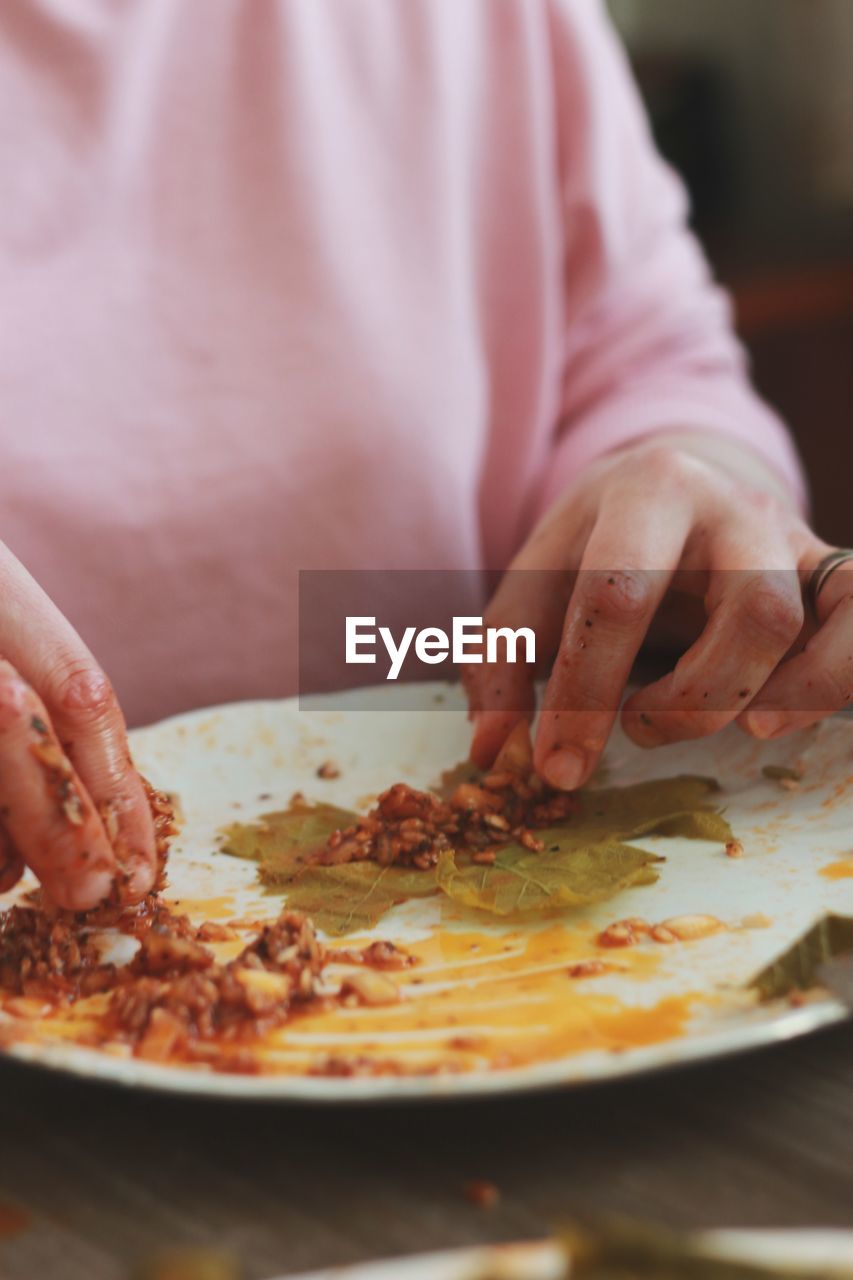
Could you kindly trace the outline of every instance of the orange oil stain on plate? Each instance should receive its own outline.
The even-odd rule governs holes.
[[[58,1042],[103,1048],[103,1034],[100,1028],[100,1020],[107,1007],[109,996],[105,994],[98,994],[64,1005],[60,1005],[40,1017],[27,1018],[16,1016],[13,1021],[2,1024],[2,1046],[6,1047],[16,1044],[25,1044]]]
[[[194,923],[200,924],[206,921],[215,921],[230,922],[234,916],[235,908],[235,902],[232,895],[221,895],[207,898],[197,898],[183,897],[176,899],[167,898],[168,905],[178,912],[188,915]]]
[[[667,997],[649,1006],[630,1006],[618,997],[578,992],[552,980],[538,984],[534,994],[528,985],[504,992],[502,1001],[463,1003],[449,993],[409,1006],[394,1006],[402,1012],[396,1017],[388,1016],[389,1010],[361,1010],[354,1016],[307,1017],[270,1037],[270,1049],[312,1051],[315,1059],[322,1049],[333,1056],[392,1059],[405,1071],[408,1062],[418,1071],[505,1069],[544,1064],[589,1051],[620,1052],[673,1040],[684,1034],[693,1009],[703,999],[697,992]]]
[[[652,944],[610,951],[596,947],[594,929],[556,924],[542,928],[486,932],[437,928],[428,938],[406,948],[416,955],[417,965],[390,975],[401,990],[401,1002],[380,1007],[360,1007],[305,1014],[262,1038],[254,1047],[262,1073],[303,1074],[325,1056],[361,1058],[392,1065],[394,1074],[484,1071],[519,1068],[552,1062],[590,1051],[620,1052],[673,1040],[684,1034],[693,1011],[709,999],[696,991],[670,996],[649,1004],[614,995],[600,984],[612,975],[639,981],[654,974],[664,957]],[[110,997],[96,994],[31,1022],[20,1020],[7,1041],[48,1041],[97,1046],[105,1053],[129,1057],[131,1049],[116,1042],[104,1044],[98,1023]],[[572,966],[591,960],[604,961],[606,973],[580,978],[571,976]],[[180,903],[194,916],[210,918],[216,900]]]
[[[503,934],[441,931],[409,948],[420,961],[413,969],[392,974],[404,997],[398,1004],[309,1015],[271,1034],[266,1069],[297,1070],[305,1052],[398,1061],[403,1071],[461,1071],[516,1068],[545,1063],[593,1050],[617,1053],[677,1038],[684,1033],[693,1007],[703,998],[693,993],[668,997],[650,1005],[630,1004],[596,986],[596,977],[572,978],[571,967],[588,959],[602,960],[623,978],[653,975],[662,957],[649,946],[606,953],[595,946],[593,931],[554,926],[532,932],[511,930]],[[281,1051],[294,1059],[273,1065]]]
[[[835,785],[831,793],[822,801],[822,808],[834,808],[838,802],[846,797],[847,793],[853,785],[853,773]]]
[[[830,863],[823,866],[819,873],[826,878],[833,880],[837,880],[849,878],[853,878],[853,853],[850,856]]]

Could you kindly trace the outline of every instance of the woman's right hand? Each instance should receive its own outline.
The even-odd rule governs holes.
[[[153,824],[144,786],[131,761],[124,719],[108,679],[68,621],[4,545],[0,544],[0,889],[5,892],[18,881],[26,864],[34,871],[49,899],[58,907],[78,911],[97,906],[115,887],[120,901],[140,900],[155,882],[156,866]]]

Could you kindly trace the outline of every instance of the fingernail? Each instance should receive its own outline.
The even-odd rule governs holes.
[[[577,789],[585,779],[586,771],[586,757],[580,752],[570,747],[556,748],[546,759],[542,771],[546,781],[556,788],[568,791]]]
[[[486,712],[475,712],[472,716],[472,730],[469,753],[470,760],[479,768],[483,769],[488,768],[491,762],[489,751],[484,750],[482,738],[486,728]]]
[[[648,713],[641,711],[637,714],[632,708],[630,717],[626,717],[623,722],[630,737],[639,745],[645,748],[651,748],[663,745],[668,741],[667,736],[659,725],[654,722]]]
[[[121,866],[121,872],[125,877],[124,882],[120,889],[120,899],[132,902],[140,901],[151,889],[155,876],[155,870],[151,862],[140,852],[131,855]]]
[[[768,739],[783,731],[787,723],[787,716],[781,712],[769,710],[751,709],[745,716],[746,727],[752,735],[761,739]]]
[[[100,904],[111,892],[113,885],[113,874],[108,871],[100,871],[83,878],[77,877],[59,882],[53,882],[50,887],[50,895],[60,908],[76,912],[88,910]]]

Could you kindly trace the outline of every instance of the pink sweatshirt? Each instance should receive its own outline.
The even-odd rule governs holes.
[[[594,457],[642,434],[673,427],[710,429],[743,439],[801,488],[797,459],[784,429],[748,388],[726,306],[684,224],[683,192],[655,155],[624,57],[596,0],[2,0],[0,21],[0,535],[65,612],[112,676],[131,723],[218,700],[292,693],[296,677],[296,581],[299,568],[468,568],[504,566],[541,512]]]

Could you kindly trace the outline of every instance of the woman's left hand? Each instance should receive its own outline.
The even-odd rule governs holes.
[[[544,695],[535,744],[535,768],[550,784],[566,790],[580,787],[593,773],[615,722],[633,663],[672,583],[704,599],[705,626],[669,674],[631,695],[621,710],[623,728],[637,744],[648,747],[708,736],[734,721],[756,738],[774,738],[813,723],[853,701],[853,563],[842,564],[826,581],[817,601],[818,625],[808,639],[801,585],[832,548],[815,536],[776,476],[753,454],[730,439],[702,434],[675,433],[642,441],[595,462],[541,522],[514,561],[489,606],[484,621],[488,627],[533,628],[539,650],[557,652]],[[514,724],[534,711],[533,675],[527,666],[506,663],[468,666],[463,673],[474,723],[472,759],[488,768]]]

